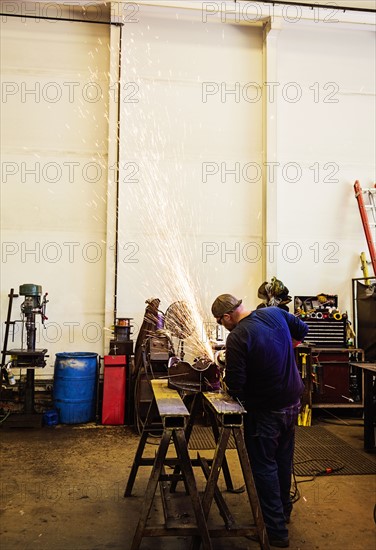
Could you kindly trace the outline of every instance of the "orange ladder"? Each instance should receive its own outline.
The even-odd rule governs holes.
[[[376,183],[373,188],[367,189],[362,189],[358,180],[354,183],[355,196],[357,200],[362,222],[367,243],[371,259],[371,263],[373,268],[374,274],[376,277],[376,251],[375,246],[376,236]],[[374,235],[372,236],[371,227],[373,227]],[[369,218],[368,212],[371,212],[371,220]]]

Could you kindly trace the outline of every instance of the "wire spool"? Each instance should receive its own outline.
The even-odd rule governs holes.
[[[312,320],[313,319],[317,317],[317,314],[316,313],[312,313],[311,316]]]
[[[323,313],[321,312],[317,312],[316,314],[316,318],[318,319],[322,319],[323,317]]]
[[[118,320],[117,318],[114,328],[115,339],[121,341],[129,341],[130,339],[132,325],[130,324],[131,318],[119,318]]]
[[[334,312],[333,318],[336,320],[341,320],[342,318],[342,314],[338,312],[336,312],[335,314]]]

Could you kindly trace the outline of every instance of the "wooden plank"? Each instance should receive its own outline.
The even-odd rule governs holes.
[[[183,528],[194,529],[198,533],[197,523],[195,519],[194,513],[190,496],[185,491],[178,493],[176,492],[172,495],[170,491],[170,484],[166,483],[163,483],[160,491],[164,510],[165,524],[165,529],[176,529]]]
[[[220,513],[225,523],[226,529],[232,529],[235,524],[235,520],[230,511],[218,487],[216,482],[214,493],[214,497]],[[210,474],[210,469],[208,461],[204,457],[200,457],[198,454],[199,461],[200,459],[202,469],[204,473],[206,480],[208,481]]]
[[[350,362],[350,365],[374,372],[376,372],[376,363],[368,362],[370,363],[364,362]]]
[[[6,419],[3,423],[3,426],[10,428],[42,428],[42,423],[43,415],[35,413],[11,413]]]
[[[132,543],[131,550],[138,550],[145,531],[147,521],[150,511],[156,490],[170,442],[172,434],[172,430],[164,430],[164,431],[158,450],[145,493],[139,521],[136,529]]]
[[[177,453],[181,460],[181,469],[185,482],[185,486],[189,493],[197,524],[199,531],[200,541],[202,545],[202,550],[212,550],[212,547],[205,516],[203,510],[196,484],[192,466],[189,455],[186,441],[184,431],[180,430],[174,430],[172,435]]]
[[[146,527],[144,531],[144,537],[166,537],[170,536],[175,537],[187,537],[196,535],[200,535],[197,526],[189,526],[189,525],[182,527],[180,522],[178,527],[174,528],[167,528],[162,525],[151,525]],[[254,534],[254,529],[255,525],[252,524],[247,526],[239,526],[231,529],[227,529],[224,527],[214,527],[208,529],[211,538],[244,537],[250,534]]]
[[[256,531],[260,540],[260,546],[262,550],[270,550],[269,542],[263,518],[258,496],[254,481],[253,475],[250,464],[249,459],[244,440],[243,434],[240,428],[233,428],[233,433],[238,453],[238,456],[247,490],[248,498],[251,507],[254,520],[256,527]]]

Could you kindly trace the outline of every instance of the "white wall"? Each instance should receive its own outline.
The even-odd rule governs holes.
[[[105,25],[15,19],[9,17],[2,21],[1,47],[2,91],[2,137],[1,231],[2,247],[1,270],[1,319],[5,321],[10,287],[18,294],[19,284],[38,283],[49,296],[47,330],[39,328],[37,348],[49,348],[48,368],[42,373],[51,376],[55,352],[60,351],[102,351],[104,308],[104,289],[106,242],[106,207],[107,171],[109,28]],[[14,303],[12,319],[20,319],[21,296]],[[10,347],[19,347],[20,340],[18,335]]]
[[[274,270],[294,294],[314,294],[322,292],[338,294],[341,308],[352,313],[351,292],[351,278],[361,277],[359,255],[364,249],[369,257],[353,187],[355,180],[359,179],[363,187],[371,187],[375,181],[375,33],[352,29],[343,30],[337,25],[330,29],[319,29],[312,26],[295,25],[281,29],[277,39],[277,63],[276,82],[280,84],[276,95],[277,127],[276,160],[278,166],[276,183],[268,182],[277,194],[276,229],[278,257]],[[301,100],[290,102],[296,93],[301,95]]]

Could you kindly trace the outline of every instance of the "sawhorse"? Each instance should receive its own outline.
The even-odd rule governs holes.
[[[209,413],[211,417],[211,424],[216,442],[215,452],[202,501],[202,506],[206,520],[209,514],[211,505],[214,497],[227,528],[226,534],[220,529],[210,530],[210,536],[239,536],[247,534],[249,527],[255,527],[260,543],[260,549],[269,550],[269,544],[257,493],[242,431],[244,408],[226,393],[209,392],[201,394],[205,403],[209,405]],[[245,527],[237,527],[233,522],[232,517],[224,501],[220,500],[216,497],[219,474],[222,468],[227,484],[226,473],[230,477],[231,489],[232,485],[225,454],[231,433],[233,435],[244,480],[255,524]],[[193,550],[198,550],[200,546],[197,536],[193,545]],[[231,526],[227,523],[231,519]]]
[[[155,379],[151,381],[154,397],[151,403],[134,461],[126,487],[124,496],[127,497],[131,495],[132,490],[139,466],[146,465],[153,465],[145,494],[140,517],[132,543],[131,550],[138,550],[143,536],[160,536],[173,535],[178,536],[179,529],[169,529],[165,527],[147,527],[146,525],[156,490],[158,482],[176,481],[183,480],[186,490],[190,497],[195,516],[198,531],[204,550],[212,549],[206,522],[195,480],[184,432],[189,414],[188,410],[181,399],[177,391],[167,388],[167,380]],[[143,453],[149,433],[153,430],[152,423],[156,407],[162,420],[163,432],[157,453],[154,459],[143,458]],[[175,474],[171,475],[165,474],[164,465],[176,466],[178,461],[183,475]],[[170,459],[166,457],[171,440],[175,447],[177,458]],[[164,483],[161,489],[162,494],[166,487]]]
[[[146,421],[128,480],[124,496],[130,497],[139,466],[153,466],[146,490],[141,513],[132,544],[131,550],[138,550],[143,536],[193,536],[192,548],[196,550],[202,543],[203,550],[212,550],[211,537],[246,536],[254,526],[259,537],[261,550],[270,550],[265,528],[241,429],[244,411],[243,407],[226,394],[210,393],[196,395],[190,414],[177,392],[167,387],[167,380],[151,380],[154,397],[149,409]],[[217,484],[221,469],[223,470],[228,490],[233,488],[225,454],[231,432],[233,434],[255,524],[241,527],[237,527],[219,490]],[[213,460],[207,460],[198,455],[197,459],[191,459],[188,452],[188,444],[200,399],[204,399],[209,406],[214,436],[216,440],[216,448]],[[173,521],[168,512],[168,504],[179,480],[184,482],[185,489],[190,498],[196,521],[196,525]],[[157,410],[162,421],[163,432],[157,453],[154,459],[142,457],[149,433],[153,431],[152,421]],[[146,525],[158,483],[161,482],[161,496],[164,509],[165,525],[150,527]],[[213,497],[225,522],[225,527],[208,530],[207,522]],[[205,490],[201,500],[197,489],[192,466],[200,466],[207,480]],[[171,439],[174,444],[177,458],[166,458]],[[174,472],[168,476],[165,472],[165,466],[174,466]]]

